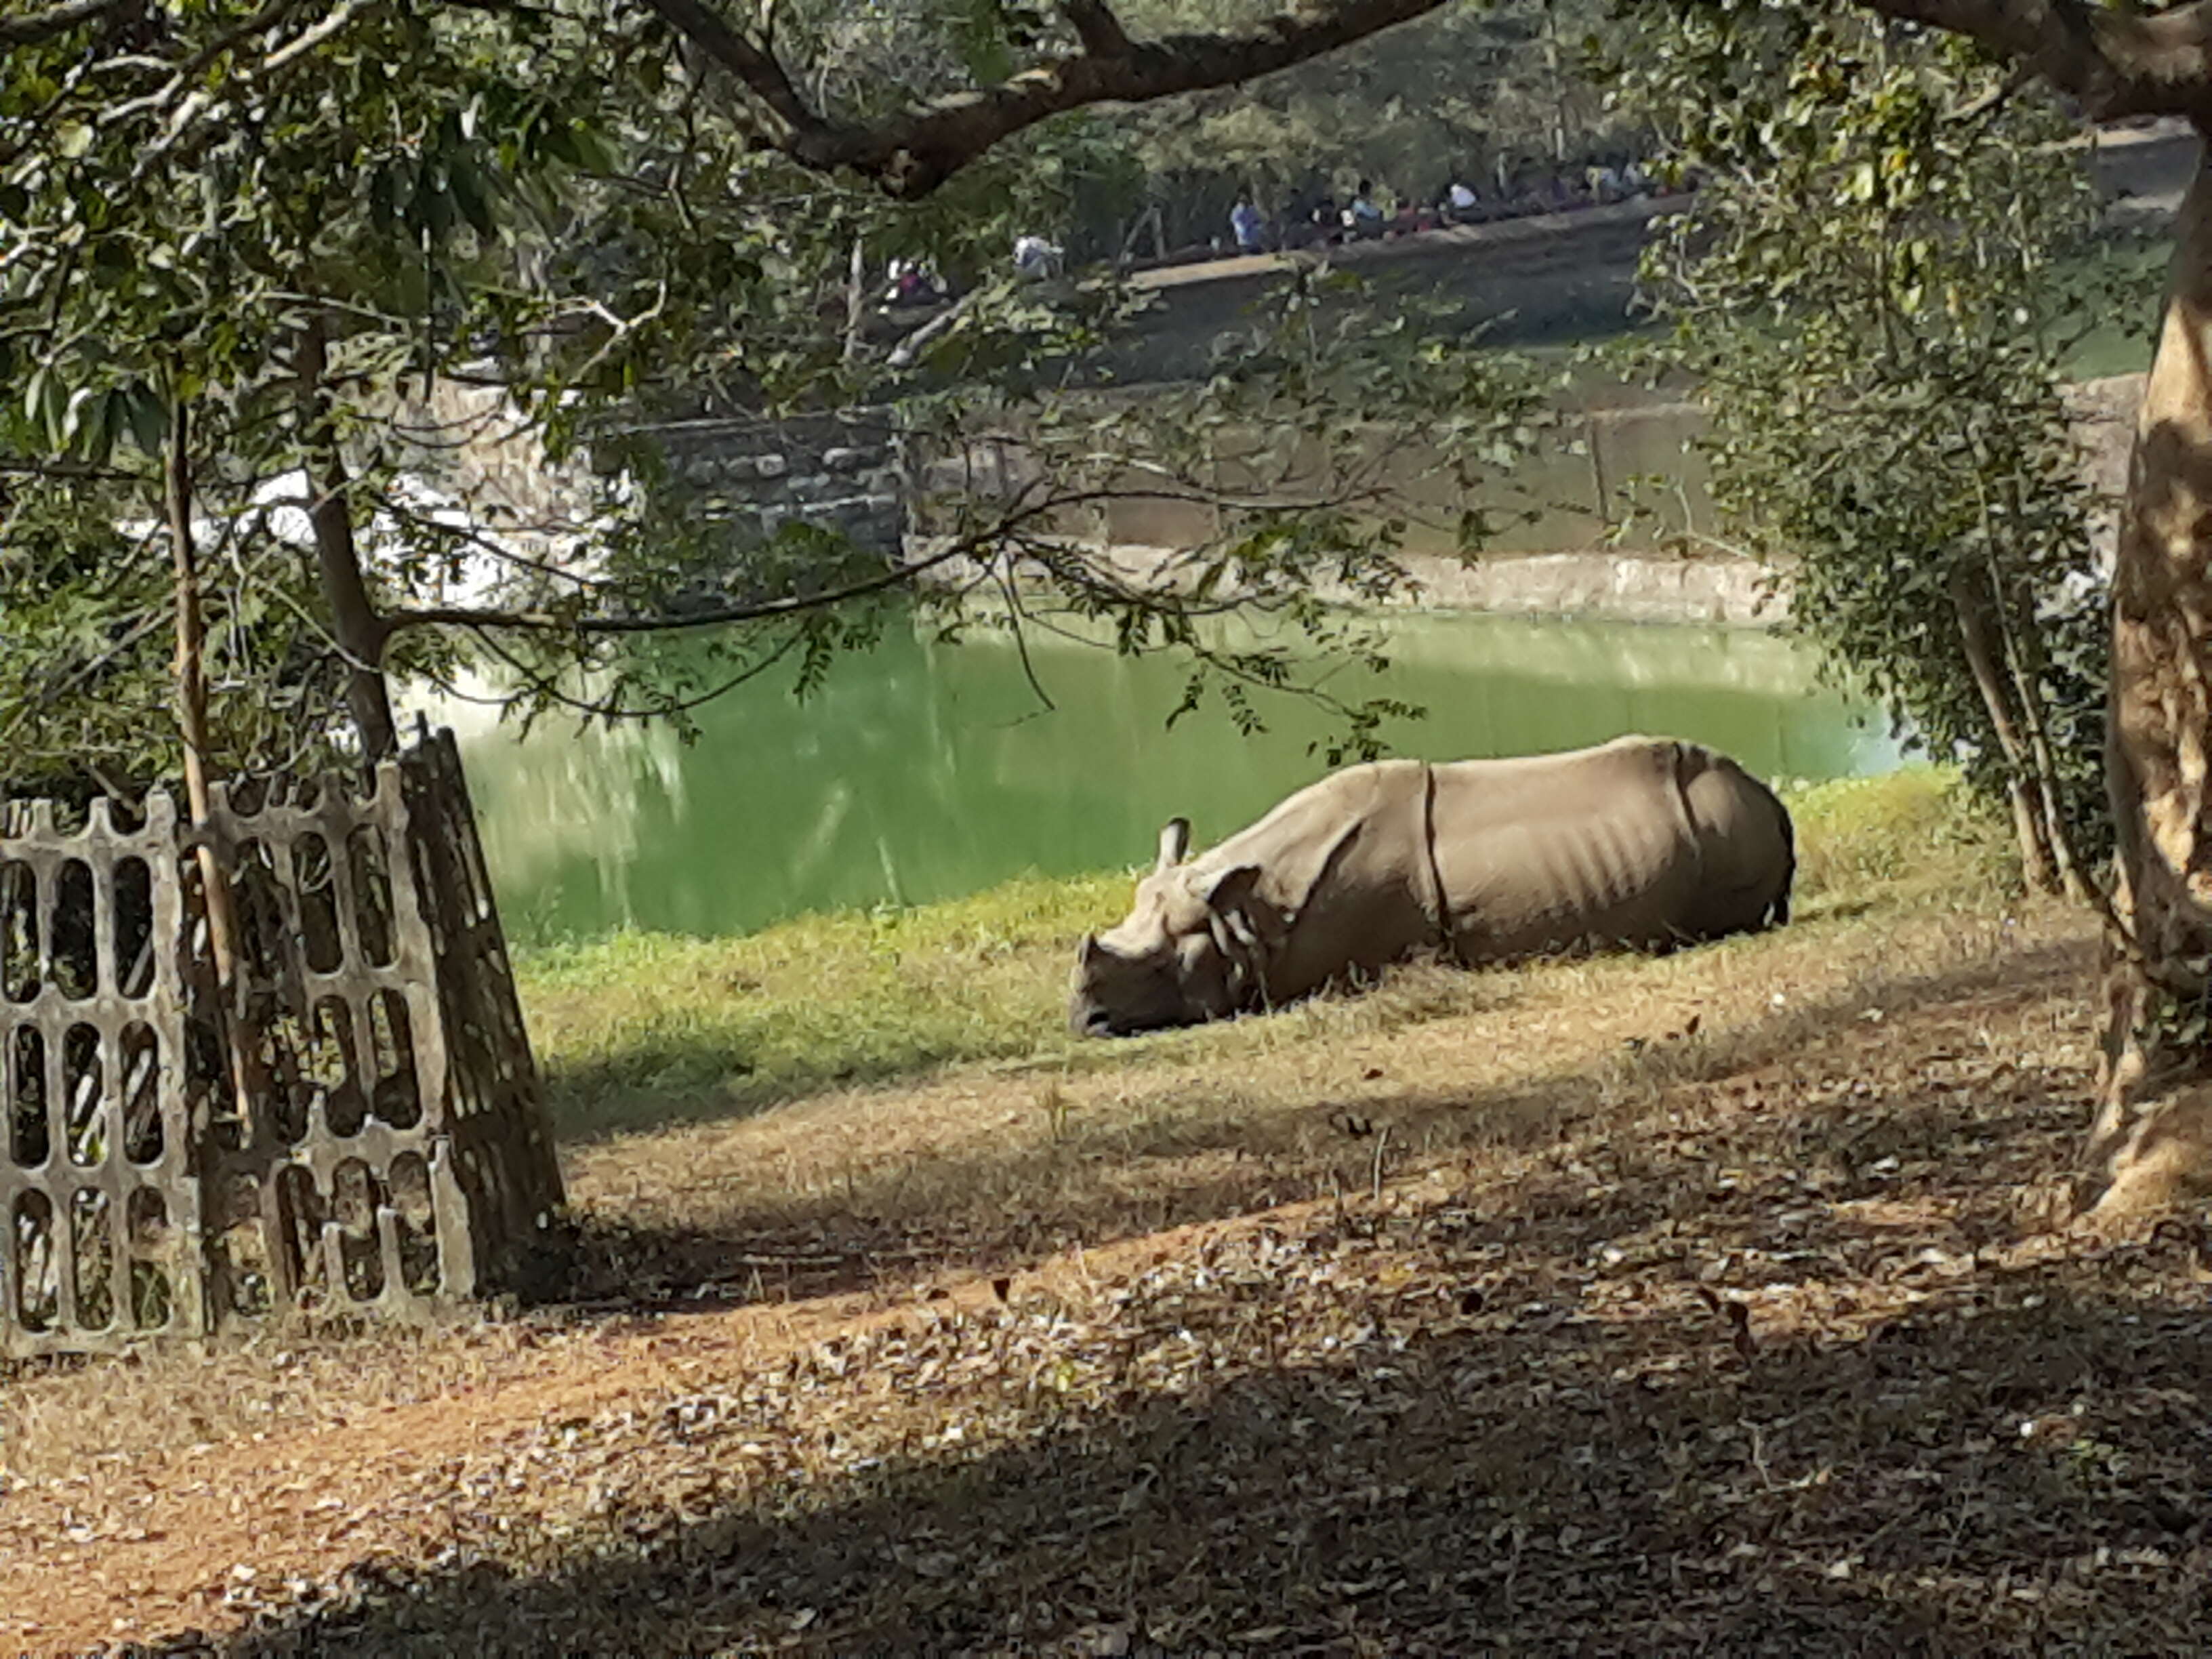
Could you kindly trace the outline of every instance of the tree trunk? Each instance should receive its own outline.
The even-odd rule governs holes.
[[[848,285],[848,309],[842,359],[848,364],[858,361],[861,354],[866,316],[867,276],[864,239],[856,234],[851,246]]]
[[[359,558],[351,514],[349,477],[339,448],[326,391],[327,358],[325,321],[319,313],[302,331],[298,347],[299,396],[310,495],[309,516],[315,540],[320,587],[330,614],[333,637],[348,665],[348,700],[367,760],[373,763],[398,753],[398,735],[382,664],[390,630],[370,596]]]
[[[2032,781],[2029,798],[2039,810],[2041,840],[2055,868],[2059,890],[2075,902],[2094,902],[2090,880],[2081,872],[2068,830],[2060,774],[2050,740],[2046,711],[2033,658],[2037,655],[2033,597],[2018,579],[2008,586],[1992,560],[1986,562],[1998,636],[2016,703]]]
[[[184,751],[183,767],[188,815],[194,827],[206,824],[212,809],[207,758],[210,748],[204,668],[204,639],[196,552],[191,527],[188,406],[179,398],[171,404],[168,441],[164,459],[165,497],[173,558],[175,619],[174,684],[177,716]],[[235,932],[229,891],[213,848],[203,843],[197,851],[205,896],[210,953],[219,984],[227,994],[234,981]]]
[[[1975,592],[1973,578],[1963,569],[1954,573],[1948,585],[1966,658],[2005,762],[2008,789],[2025,881],[2033,890],[2048,893],[2058,890],[2058,861],[2047,840],[2032,785],[2030,759],[2010,707],[1989,622],[1990,604],[1986,597]]]
[[[2115,908],[2128,939],[2108,951],[2102,1099],[2087,1154],[2103,1189],[2098,1209],[2108,1218],[2156,1207],[2212,1186],[2212,1039],[2206,1036],[2204,1001],[2212,943],[2212,182],[2203,157],[2180,211],[2168,301],[2139,415],[2118,544],[2106,763],[2118,870]]]

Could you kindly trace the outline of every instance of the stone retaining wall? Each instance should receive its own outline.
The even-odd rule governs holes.
[[[1677,403],[1586,411],[1567,418],[1510,480],[1466,493],[1435,471],[1436,455],[1412,444],[1400,451],[1398,491],[1413,507],[1406,537],[1407,562],[1419,586],[1408,603],[1433,608],[1654,622],[1770,623],[1787,613],[1787,591],[1770,592],[1762,567],[1711,542],[1718,530],[1705,465],[1692,447],[1708,424],[1695,404]],[[2124,488],[2142,375],[2126,375],[2081,383],[2070,389],[2085,471],[2106,505],[2094,529],[2103,562],[2110,569],[2114,507]],[[1159,568],[1218,532],[1218,512],[1200,502],[1134,498],[1111,501],[1081,537],[1114,548],[1126,564]],[[1459,559],[1453,526],[1462,509],[1486,509],[1497,528],[1481,557],[1471,564]],[[975,476],[1013,478],[1019,470],[1002,452]]]
[[[1465,493],[1436,469],[1436,454],[1416,443],[1401,446],[1391,465],[1411,513],[1405,551],[1420,586],[1414,604],[1522,615],[1573,615],[1638,620],[1752,623],[1775,619],[1784,605],[1765,594],[1759,567],[1705,540],[1717,532],[1705,469],[1692,447],[1706,423],[1694,404],[1667,403],[1570,414],[1512,478]],[[930,495],[1011,493],[1026,482],[1018,445],[981,437],[957,454],[905,455],[887,410],[863,410],[781,422],[728,416],[638,426],[611,434],[602,461],[629,442],[651,446],[665,468],[666,487],[687,492],[686,509],[767,535],[793,518],[842,532],[864,547],[890,556],[932,534]],[[1131,569],[1158,568],[1220,533],[1220,511],[1203,502],[1133,494],[1073,515],[1058,529],[1071,540],[1110,550]],[[2141,376],[2119,376],[2074,387],[2086,469],[2110,501],[2122,489]],[[544,508],[578,492],[554,488],[552,469],[534,472],[511,438],[487,447],[477,470],[495,496]],[[1469,507],[1486,512],[1497,527],[1482,557],[1470,567],[1457,558],[1455,521]],[[2110,546],[2109,514],[2098,534]]]
[[[672,486],[685,492],[696,511],[709,520],[749,527],[765,538],[793,519],[842,532],[863,548],[896,556],[905,536],[903,495],[896,434],[887,410],[863,410],[773,422],[744,416],[698,419],[634,427],[612,435],[617,443],[647,443],[659,452]]]

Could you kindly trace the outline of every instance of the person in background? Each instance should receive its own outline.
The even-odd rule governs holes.
[[[1448,216],[1455,221],[1465,222],[1476,219],[1480,204],[1477,192],[1459,179],[1455,178],[1449,186],[1445,204]]]
[[[1265,219],[1247,192],[1239,196],[1230,216],[1237,248],[1242,253],[1251,254],[1265,252]]]
[[[888,272],[890,286],[884,296],[884,303],[895,306],[914,306],[936,303],[943,297],[941,285],[921,261],[896,258],[890,261]]]
[[[1029,280],[1057,275],[1062,251],[1044,239],[1032,234],[1024,234],[1016,239],[1012,250],[1016,275]]]
[[[1374,187],[1370,179],[1363,179],[1358,181],[1354,197],[1343,213],[1343,222],[1346,228],[1354,239],[1365,239],[1380,235],[1384,217],[1374,198]]]

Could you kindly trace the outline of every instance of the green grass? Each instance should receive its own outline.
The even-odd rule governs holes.
[[[1792,812],[1799,862],[1792,912],[1799,920],[1907,907],[1932,900],[1946,902],[1994,897],[2015,879],[1998,824],[1966,793],[1954,770],[1920,765],[1875,777],[1785,785],[1781,791]]]
[[[744,937],[709,940],[639,933],[524,954],[519,966],[522,993],[559,1127],[571,1135],[746,1110],[830,1085],[913,1074],[946,1063],[1037,1054],[1060,1045],[1071,944],[1085,929],[1110,925],[1127,902],[1130,877],[1115,873],[1055,880],[1026,877],[957,902],[805,916]]]
[[[1112,925],[1127,909],[1132,872],[1055,879],[1027,877],[952,902],[805,916],[739,939],[698,939],[637,933],[525,954],[520,964],[520,986],[560,1132],[571,1138],[745,1113],[833,1086],[916,1076],[953,1064],[994,1061],[1080,1069],[1126,1060],[1128,1048],[1071,1036],[1062,1022],[1073,943],[1085,929]],[[1921,767],[1881,777],[1789,788],[1800,853],[1799,919],[1856,915],[1991,890],[1990,837],[1964,805],[1952,775]],[[1147,1058],[1173,1058],[1183,1044],[1148,1042]]]

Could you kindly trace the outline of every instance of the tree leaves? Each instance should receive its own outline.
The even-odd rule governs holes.
[[[1972,49],[1841,12],[1779,11],[1721,0],[1685,0],[1619,44],[1611,71],[1622,93],[1674,137],[1676,165],[1709,170],[1705,188],[1647,252],[1645,292],[1675,329],[1660,356],[1699,381],[1714,423],[1707,452],[1729,535],[1787,568],[1795,626],[1820,641],[1935,756],[1963,758],[1977,787],[2002,799],[2031,766],[2063,799],[2055,808],[2086,848],[2105,838],[2098,740],[2105,650],[2087,486],[2079,470],[2057,365],[2084,289],[2124,266],[2095,234],[2095,201],[2062,114],[2031,93],[1999,100],[2000,74]],[[1986,647],[2002,672],[1977,682],[1972,659]]]

